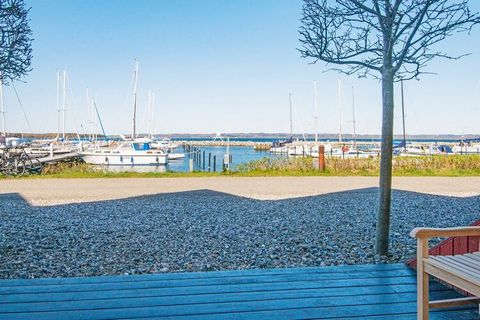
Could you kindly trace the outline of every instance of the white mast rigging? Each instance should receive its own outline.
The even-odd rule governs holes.
[[[60,73],[61,72],[57,71],[57,91],[56,102],[57,120],[57,133],[56,140],[58,140],[60,136],[60,107]]]
[[[151,104],[150,121],[150,135],[152,138],[153,134],[154,119],[155,103],[155,92],[151,92]]]
[[[62,140],[65,141],[66,135],[65,131],[66,129],[65,123],[66,119],[66,69],[64,69],[63,74],[63,96],[62,123]]]
[[[290,137],[293,137],[293,129],[292,112],[292,95],[293,94],[289,93],[289,105],[290,121]]]
[[[6,129],[5,112],[6,114],[4,102],[3,87],[3,80],[1,70],[0,72],[0,112],[2,116],[2,129],[3,135],[6,139]]]
[[[338,97],[337,96],[338,102],[339,120],[339,142],[342,142],[342,107],[343,103],[342,94],[342,84],[340,79],[338,79],[338,89],[337,87],[338,93],[337,91]]]
[[[135,63],[134,80],[134,95],[133,114],[133,125],[132,136],[132,140],[135,140],[136,136],[136,114],[137,94],[137,90],[138,70],[138,59],[135,59]]]
[[[354,87],[352,84],[352,104],[353,122],[353,133],[354,147],[356,147],[356,128],[355,111],[355,100]]]
[[[314,90],[314,120],[315,138],[315,142],[318,142],[318,132],[319,128],[318,119],[318,114],[317,95],[317,82],[315,81],[313,82]]]

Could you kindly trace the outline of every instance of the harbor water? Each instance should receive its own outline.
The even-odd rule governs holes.
[[[224,155],[228,152],[231,156],[231,166],[234,167],[240,164],[266,157],[280,157],[280,155],[270,153],[269,151],[255,151],[253,147],[249,146],[233,146],[229,147],[227,152],[227,147],[219,146],[205,146],[203,147],[199,147],[199,161],[195,162],[193,167],[194,171],[221,172],[223,168]],[[194,158],[193,152],[189,153],[187,149],[185,152],[185,158],[176,160],[171,160],[166,167],[166,170],[176,172],[187,172],[190,170],[189,161]],[[179,147],[173,152],[184,152],[183,147]],[[215,168],[214,165],[214,157],[215,159]],[[204,154],[206,158],[202,158]]]
[[[199,151],[197,161],[193,161],[193,171],[216,172],[222,172],[224,157],[228,152],[231,156],[231,169],[243,163],[268,157],[285,157],[286,155],[273,154],[268,151],[255,151],[253,147],[249,146],[230,146],[227,152],[227,147],[221,146],[203,146],[198,148]],[[180,146],[173,150],[172,153],[185,153],[185,157],[180,159],[170,160],[167,165],[153,166],[111,166],[107,168],[108,171],[117,172],[190,172],[190,160],[195,158],[194,153],[184,149],[184,147]],[[205,155],[205,160],[203,160],[203,155]]]

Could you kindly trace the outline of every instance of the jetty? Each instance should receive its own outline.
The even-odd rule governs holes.
[[[44,164],[54,163],[68,161],[79,158],[80,157],[78,152],[69,152],[71,153],[66,153],[50,156],[43,157],[41,158],[37,158],[36,160],[43,165]]]

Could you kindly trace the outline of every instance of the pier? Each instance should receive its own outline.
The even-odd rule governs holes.
[[[54,163],[58,162],[67,161],[74,159],[79,158],[79,156],[78,152],[72,152],[68,153],[60,154],[57,155],[38,158],[36,160],[43,165],[44,164]]]

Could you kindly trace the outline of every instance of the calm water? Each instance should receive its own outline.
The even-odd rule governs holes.
[[[232,156],[232,167],[233,167],[239,164],[267,157],[278,157],[279,155],[272,154],[267,151],[256,151],[252,148],[254,147],[232,146],[230,148],[230,153]],[[207,147],[202,147],[198,148],[203,152],[205,152],[205,171],[208,171],[208,165],[209,153],[210,155],[210,169],[213,173],[214,155],[216,158],[216,171],[222,171],[223,156],[227,153],[227,147],[220,147],[211,146]],[[189,159],[194,157],[186,152],[186,157],[183,159],[175,160],[171,160],[167,166],[166,170],[177,172],[185,172],[189,171]],[[194,171],[203,171],[203,161],[199,164],[194,164]],[[173,152],[184,153],[183,147],[179,147]]]
[[[172,152],[175,153],[185,153],[185,158],[176,160],[170,160],[166,166],[114,166],[108,167],[108,171],[121,172],[129,171],[138,172],[165,172],[169,171],[176,172],[189,172],[189,159],[194,158],[193,154],[189,154],[185,152],[183,147],[179,147]],[[205,151],[205,170],[203,167],[203,160],[200,160],[198,164],[194,162],[194,171],[209,171],[209,153],[210,155],[210,171],[214,172],[214,155],[216,158],[215,169],[218,173],[222,171],[223,158],[227,151],[227,147],[220,147],[212,146],[208,147],[198,147],[201,150],[202,158]],[[273,154],[267,151],[255,151],[252,146],[247,147],[241,146],[230,146],[230,153],[232,157],[232,162],[231,167],[233,168],[239,164],[267,157],[281,157],[281,155]]]

